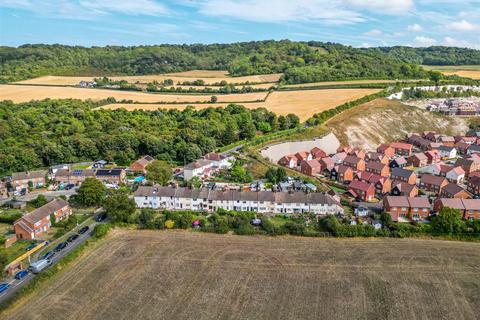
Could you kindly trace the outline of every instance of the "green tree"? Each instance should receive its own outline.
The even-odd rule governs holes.
[[[465,222],[462,218],[462,213],[458,210],[445,207],[440,210],[439,214],[432,219],[431,224],[432,231],[435,233],[445,234],[460,233],[464,231],[466,226]]]
[[[283,182],[287,180],[288,176],[286,172],[285,168],[279,167],[281,168],[277,168],[276,177],[277,182]]]
[[[41,194],[37,196],[37,198],[29,202],[32,205],[36,208],[39,208],[48,203],[48,202],[46,198],[43,194]]]
[[[265,175],[265,179],[266,178],[268,182],[275,183],[273,184],[277,183],[277,170],[275,168],[269,167]]]
[[[77,194],[75,198],[78,202],[86,206],[100,206],[102,203],[105,197],[106,188],[101,181],[94,178],[86,178],[80,187]]]
[[[127,192],[119,190],[111,190],[108,195],[105,199],[103,205],[108,217],[114,222],[118,222],[133,223],[132,219],[136,209],[136,205],[134,200],[129,198]]]
[[[210,102],[212,103],[216,103],[218,99],[217,96],[213,95],[212,97],[211,95]]]
[[[146,167],[147,172],[146,176],[147,180],[157,183],[161,185],[166,185],[170,179],[172,175],[172,169],[170,165],[165,161],[158,160],[155,160]]]

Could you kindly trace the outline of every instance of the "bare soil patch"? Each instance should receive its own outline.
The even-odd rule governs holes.
[[[342,144],[361,147],[367,150],[375,150],[380,143],[390,142],[395,140],[404,138],[406,134],[425,131],[433,131],[444,134],[453,135],[464,134],[468,128],[468,124],[466,119],[448,117],[439,115],[417,108],[405,105],[395,100],[377,99],[372,101],[345,111],[330,120],[326,124],[329,129],[336,135]]]
[[[9,310],[6,319],[259,319],[477,319],[480,302],[480,266],[480,244],[474,243],[403,239],[385,239],[365,240],[250,237],[183,232],[139,231],[119,231],[94,251],[89,253],[55,279],[54,283],[39,291],[13,310]]]

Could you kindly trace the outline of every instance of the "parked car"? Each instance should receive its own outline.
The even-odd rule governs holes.
[[[63,242],[59,244],[55,247],[54,251],[57,252],[58,252],[64,249],[68,244],[67,242]]]
[[[65,186],[65,190],[69,190],[75,187],[75,184],[68,184]]]
[[[82,227],[79,231],[80,234],[84,234],[85,233],[89,230],[89,226],[84,226],[86,227]]]
[[[29,251],[36,247],[37,245],[37,243],[32,243],[28,246],[27,246],[25,250],[28,251]]]
[[[55,252],[51,251],[49,251],[45,253],[42,258],[44,259],[48,259],[52,258],[55,254]]]
[[[104,218],[105,220],[107,216],[105,212],[103,212],[98,214],[97,214],[95,218],[96,223],[97,222],[100,222],[104,220]]]
[[[15,279],[20,280],[24,278],[24,277],[28,275],[29,271],[27,270],[22,270],[18,272],[15,275]]]
[[[7,290],[10,286],[10,284],[6,283],[0,283],[0,293],[1,293]]]
[[[78,238],[80,236],[77,234],[73,234],[75,235],[70,235],[72,236],[68,237],[67,242],[72,242]]]

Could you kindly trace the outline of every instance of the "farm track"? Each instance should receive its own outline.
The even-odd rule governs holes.
[[[57,278],[55,282],[9,312],[7,319],[47,318],[52,319],[332,319],[476,319],[480,301],[480,243],[474,243],[405,239],[318,239],[287,237],[246,237],[175,231],[128,231],[118,230],[94,251],[83,257]]]

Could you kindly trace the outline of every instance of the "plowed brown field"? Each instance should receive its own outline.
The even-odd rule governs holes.
[[[266,319],[477,319],[480,306],[480,243],[401,239],[320,239],[285,237],[274,238],[208,234],[191,232],[133,231],[116,231],[100,247],[84,256],[22,303],[2,315],[10,319]]]

